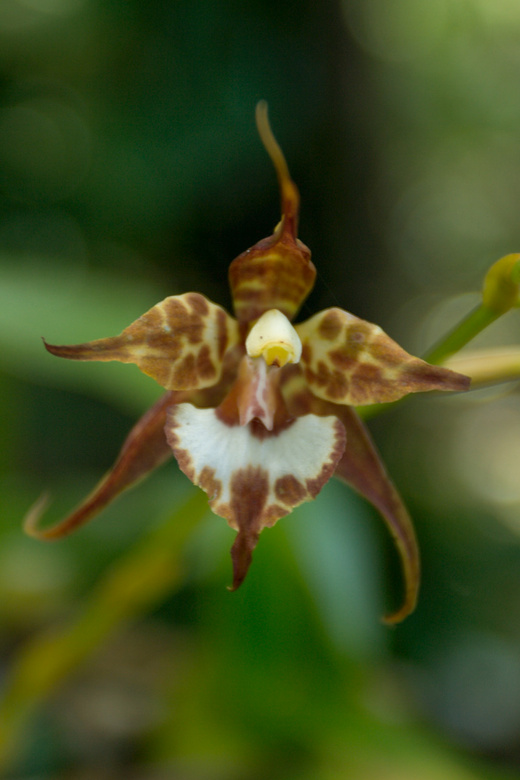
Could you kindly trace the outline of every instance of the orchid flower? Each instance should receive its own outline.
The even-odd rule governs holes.
[[[260,533],[301,503],[314,499],[333,474],[346,482],[377,508],[389,527],[401,559],[406,591],[400,609],[385,619],[390,623],[404,619],[415,607],[419,580],[419,553],[411,519],[356,411],[355,406],[394,401],[410,393],[434,390],[467,390],[469,378],[409,355],[378,327],[338,308],[330,308],[297,325],[291,323],[313,286],[316,273],[308,248],[297,238],[299,196],[282,152],[271,131],[265,102],[260,102],[256,113],[258,132],[276,170],[281,196],[281,219],[273,233],[236,258],[228,269],[235,317],[197,292],[167,297],[126,328],[119,336],[68,346],[44,345],[51,354],[67,359],[132,362],[167,391],[131,430],[111,471],[79,507],[57,525],[40,531],[37,526],[44,506],[41,500],[28,512],[25,525],[28,534],[47,540],[62,537],[90,519],[124,490],[149,473],[173,454],[185,475],[208,494],[211,509],[238,532],[231,550],[233,569],[232,591],[244,581]]]

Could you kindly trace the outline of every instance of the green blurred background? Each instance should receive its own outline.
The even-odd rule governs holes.
[[[26,538],[20,528],[25,510],[45,488],[52,492],[51,521],[69,510],[111,464],[127,431],[161,390],[132,366],[67,363],[47,355],[39,337],[64,344],[115,334],[164,296],[194,289],[229,307],[227,268],[233,257],[272,231],[279,215],[275,176],[253,126],[255,103],[267,99],[273,126],[302,195],[301,238],[312,248],[319,280],[301,316],[335,304],[377,323],[410,351],[420,354],[474,305],[484,272],[493,261],[520,247],[520,6],[516,0],[311,0],[284,3],[266,0],[0,0],[0,397],[2,404],[0,567],[0,680],[7,690],[20,661],[49,629],[67,634],[99,592],[99,617],[107,607],[102,584],[133,549],[138,557],[129,577],[139,591],[139,552],[150,529],[182,519],[182,505],[194,490],[172,461],[75,536],[49,546]],[[371,429],[417,524],[425,575],[418,610],[393,631],[380,625],[379,617],[400,598],[400,578],[394,553],[380,520],[365,503],[336,482],[262,536],[249,577],[238,593],[229,594],[231,532],[224,521],[208,513],[187,535],[182,572],[167,591],[99,634],[95,618],[81,641],[90,646],[81,663],[70,663],[34,708],[23,709],[33,692],[35,668],[49,669],[49,657],[35,651],[11,708],[3,708],[5,777],[10,779],[279,780],[464,780],[520,777],[520,394],[509,385],[464,397],[416,398],[371,422]],[[479,345],[518,343],[520,315],[512,312],[479,337]]]

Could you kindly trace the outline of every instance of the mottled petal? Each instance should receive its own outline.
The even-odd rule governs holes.
[[[336,414],[343,424],[346,434],[346,445],[344,453],[338,463],[335,475],[345,481],[371,503],[382,515],[393,537],[401,560],[405,586],[405,596],[402,606],[394,613],[384,619],[389,623],[399,622],[412,612],[416,605],[420,576],[420,563],[418,547],[412,522],[400,496],[389,477],[367,430],[355,411],[350,407],[336,405],[318,398],[309,391],[299,367],[295,366],[285,373],[285,382],[282,387],[284,400],[289,412],[296,415],[308,414],[325,415]]]
[[[190,390],[207,387],[215,384],[220,380],[225,354],[239,343],[240,336],[237,322],[220,307],[198,293],[189,293],[182,295],[169,297],[155,306],[128,327],[118,336],[70,346],[56,346],[45,343],[48,351],[57,356],[77,360],[114,361],[134,364],[168,390]]]
[[[151,471],[157,467],[171,455],[171,451],[166,441],[164,430],[167,410],[175,403],[176,398],[183,401],[186,394],[169,393],[163,395],[145,414],[133,428],[127,438],[113,467],[84,502],[62,521],[47,529],[39,530],[37,526],[46,504],[46,499],[40,499],[29,511],[24,522],[25,531],[30,535],[45,540],[57,539],[68,534],[91,519],[110,503],[122,492],[144,477]]]
[[[227,520],[230,526],[239,532],[232,550],[234,576],[232,588],[237,588],[245,578],[261,529],[272,525],[302,502],[313,499],[332,475],[344,451],[345,441],[343,425],[334,417],[316,417],[311,415],[288,422],[270,432],[256,420],[247,425],[229,425],[220,418],[216,410],[197,408],[186,402],[170,410],[166,427],[167,438],[181,468],[191,481],[200,486],[208,495],[212,510]]]
[[[469,386],[469,378],[445,368],[433,366],[418,358],[411,356],[377,326],[338,308],[330,308],[295,326],[303,344],[301,361],[307,382],[313,393],[325,400],[340,404],[361,405],[394,401],[410,393],[432,390],[466,390]]]

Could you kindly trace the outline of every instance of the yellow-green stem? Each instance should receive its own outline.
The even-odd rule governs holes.
[[[457,352],[493,322],[501,316],[501,313],[492,310],[481,304],[463,319],[436,345],[423,355],[423,359],[432,364],[441,364],[451,356]]]

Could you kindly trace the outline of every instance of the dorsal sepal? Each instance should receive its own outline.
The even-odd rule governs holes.
[[[257,105],[256,116],[258,132],[275,168],[279,184],[282,210],[281,218],[272,235],[260,241],[233,261],[229,269],[229,279],[236,315],[239,321],[248,322],[256,320],[270,309],[278,309],[289,319],[293,319],[314,285],[316,270],[311,260],[310,250],[297,238],[299,207],[299,192],[291,178],[285,158],[271,130],[265,100]]]

